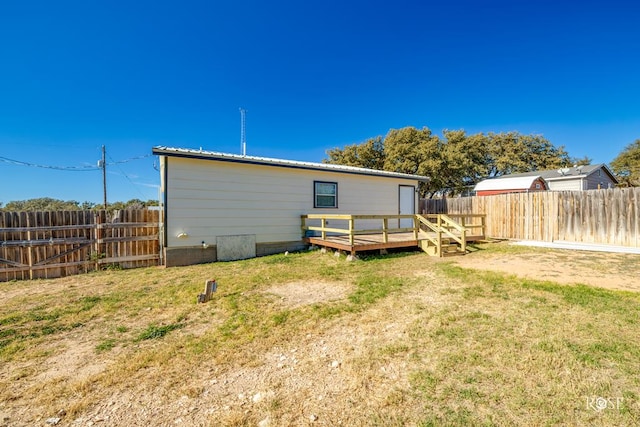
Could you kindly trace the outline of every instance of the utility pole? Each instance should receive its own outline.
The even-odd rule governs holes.
[[[104,205],[104,209],[107,209],[107,193],[106,172],[106,150],[104,145],[102,145],[102,157],[101,162],[103,181],[103,185]]]

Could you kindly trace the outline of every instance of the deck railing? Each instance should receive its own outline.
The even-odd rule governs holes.
[[[352,246],[354,241],[354,236],[366,234],[382,234],[384,243],[388,243],[388,234],[393,233],[412,232],[417,241],[419,229],[418,221],[415,215],[364,215],[330,214],[308,214],[301,216],[303,236],[308,237],[313,237],[308,232],[319,232],[322,239],[325,240],[328,234],[341,235],[348,235],[350,243]],[[410,220],[412,224],[410,227],[402,226],[402,220]],[[310,220],[317,222],[319,221],[319,225],[309,225]],[[366,225],[362,227],[362,221],[366,221]],[[375,223],[379,224],[379,228],[375,228]],[[357,220],[361,224],[356,224]]]
[[[486,215],[482,214],[423,214],[423,216],[430,219],[435,218],[438,216],[444,216],[453,222],[469,231],[468,235],[471,235],[477,237],[485,238],[486,222]]]

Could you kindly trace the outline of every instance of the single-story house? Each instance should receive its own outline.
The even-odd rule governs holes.
[[[474,190],[477,196],[482,196],[511,193],[517,193],[537,191],[544,191],[548,190],[548,186],[545,180],[539,176],[540,175],[535,176],[521,176],[515,177],[511,176],[502,178],[487,179],[480,182],[475,186]]]
[[[301,215],[315,213],[377,215],[415,214],[418,204],[418,186],[420,182],[428,181],[428,177],[338,165],[315,163],[257,157],[190,149],[156,146],[151,151],[160,158],[161,192],[164,212],[163,243],[165,266],[172,266],[240,259],[301,249],[305,247],[301,226]]]
[[[498,178],[489,179],[492,181],[497,181],[514,178],[537,177],[544,179],[548,186],[548,190],[555,191],[577,191],[612,188],[619,183],[612,171],[603,163],[592,165],[576,166],[554,170],[536,171],[514,174],[504,175]]]

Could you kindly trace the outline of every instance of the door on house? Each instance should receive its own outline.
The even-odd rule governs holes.
[[[415,186],[400,185],[399,188],[399,215],[411,215],[415,214]],[[413,227],[413,219],[401,219],[399,225],[400,228],[406,228]]]

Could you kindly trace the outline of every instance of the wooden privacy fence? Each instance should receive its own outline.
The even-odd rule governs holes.
[[[159,231],[160,227],[160,211],[152,210],[125,210],[113,212],[99,211],[14,212],[0,212],[0,281],[59,277],[107,268],[131,268],[160,265]]]
[[[640,188],[617,188],[604,190],[518,193],[510,194],[421,201],[421,211],[432,214],[440,213],[453,214],[486,214],[486,235],[490,237],[527,240],[556,241],[566,241],[640,247]]]

